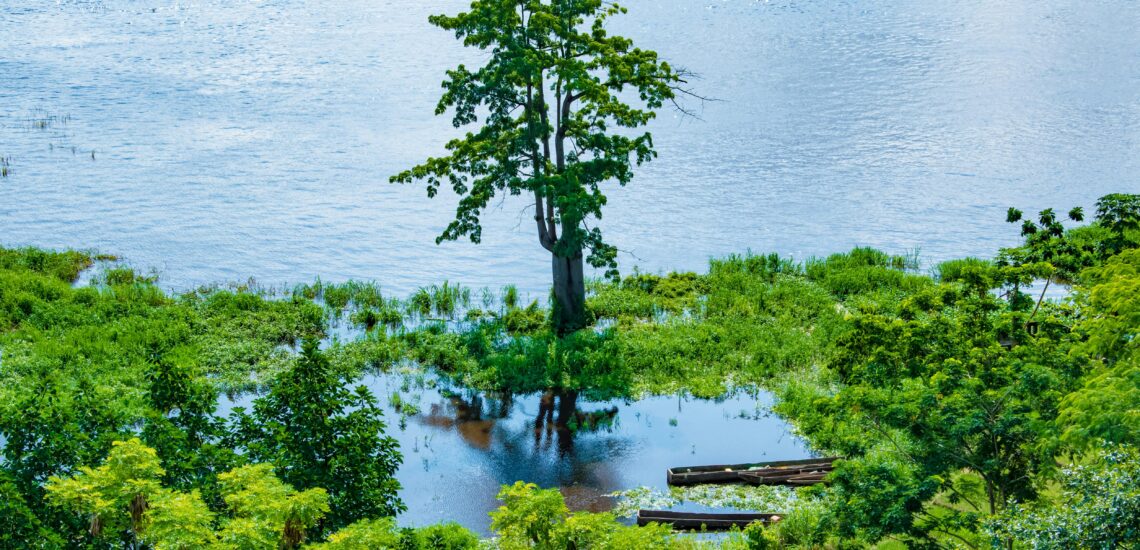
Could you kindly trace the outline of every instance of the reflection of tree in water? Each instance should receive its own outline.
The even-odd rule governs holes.
[[[521,401],[531,401],[508,393],[490,393],[441,391],[442,401],[431,405],[420,421],[439,429],[454,429],[465,442],[483,453],[501,484],[523,479],[546,487],[559,486],[572,509],[609,510],[613,501],[605,495],[621,488],[618,473],[613,471],[614,457],[626,454],[630,446],[620,438],[598,437],[576,445],[575,436],[611,430],[619,410],[616,406],[590,411],[580,409],[578,392],[547,392],[538,397],[538,413],[526,422],[511,421],[512,413],[524,413]]]
[[[573,391],[559,392],[548,391],[541,396],[539,403],[539,411],[534,422],[534,433],[536,445],[540,445],[544,437],[549,440],[553,431],[556,438],[560,454],[565,456],[573,452],[574,437],[577,433],[594,431],[611,428],[618,411],[617,407],[588,412],[582,411],[577,407],[578,393]],[[557,409],[557,417],[554,416]]]
[[[446,401],[432,404],[428,413],[423,418],[424,423],[437,428],[455,428],[463,440],[474,447],[485,450],[491,447],[491,432],[498,420],[509,417],[514,398],[509,394],[489,394],[487,398],[476,392],[469,392],[467,397],[455,392],[445,390],[440,393]]]

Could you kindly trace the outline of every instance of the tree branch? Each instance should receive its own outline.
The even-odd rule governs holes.
[[[542,247],[548,251],[553,251],[554,241],[549,232],[547,224],[544,218],[544,201],[541,193],[535,189],[535,214],[534,218],[537,226],[539,241]]]

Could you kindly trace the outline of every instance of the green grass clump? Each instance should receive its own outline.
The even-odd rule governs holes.
[[[94,260],[91,254],[78,251],[51,252],[32,248],[10,249],[0,248],[0,269],[9,270],[26,270],[36,273],[50,276],[61,281],[72,282],[76,280],[80,272],[92,265]]]

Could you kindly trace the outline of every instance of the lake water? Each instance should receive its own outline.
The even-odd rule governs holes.
[[[727,464],[802,458],[811,454],[802,440],[789,434],[788,423],[768,411],[772,403],[770,394],[738,395],[719,400],[697,400],[678,396],[654,397],[627,402],[578,403],[582,427],[576,432],[556,429],[541,416],[542,400],[540,395],[518,396],[509,399],[426,383],[424,377],[394,374],[369,374],[362,381],[384,405],[388,432],[399,441],[404,460],[397,476],[404,489],[399,493],[409,510],[400,516],[401,523],[415,526],[454,520],[481,533],[489,532],[489,513],[502,504],[495,499],[501,485],[522,480],[560,489],[572,510],[609,511],[616,501],[609,494],[641,486],[667,492],[666,471],[670,467],[707,464]],[[223,400],[219,413],[227,416],[234,405],[249,407],[254,397],[246,394],[235,401]],[[419,410],[403,419],[392,403],[393,393]],[[677,509],[708,510],[690,502]]]
[[[338,2],[191,0],[0,1],[0,157],[11,157],[11,176],[0,179],[0,243],[93,248],[122,255],[139,267],[157,269],[172,289],[252,277],[266,283],[373,278],[397,295],[446,279],[476,286],[512,284],[542,296],[550,274],[521,201],[507,199],[489,212],[483,245],[432,243],[454,208],[450,196],[428,201],[420,188],[388,185],[389,175],[437,152],[454,131],[446,118],[431,116],[443,71],[458,62],[477,63],[482,57],[426,23],[429,13],[459,11],[463,0],[347,0]],[[702,76],[695,88],[722,101],[699,106],[700,121],[665,112],[653,127],[661,157],[640,171],[629,188],[612,190],[603,227],[623,251],[623,268],[701,270],[709,257],[752,249],[806,257],[868,244],[898,253],[917,248],[928,262],[963,255],[987,255],[1016,241],[1016,229],[1003,223],[1005,208],[1086,207],[1107,191],[1140,191],[1140,6],[1134,0],[1060,1],[915,0],[904,2],[753,0],[629,0],[630,13],[611,26]]]

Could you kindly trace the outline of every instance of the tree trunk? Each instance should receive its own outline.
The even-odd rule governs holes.
[[[585,292],[583,262],[583,252],[579,251],[571,257],[566,258],[556,255],[552,255],[553,286],[555,302],[552,314],[555,332],[560,336],[568,334],[586,327]]]
[[[574,390],[564,390],[559,392],[558,407],[558,415],[556,421],[557,427],[562,428],[567,427],[577,411],[577,406],[578,392]]]
[[[535,428],[536,434],[545,426],[553,426],[553,417],[555,406],[555,393],[551,390],[547,390],[540,399],[539,410],[535,423]]]
[[[564,390],[559,392],[558,405],[558,414],[556,420],[556,437],[559,455],[563,457],[570,455],[573,451],[574,439],[575,434],[569,427],[570,422],[575,417],[577,410],[578,391],[572,390]]]

